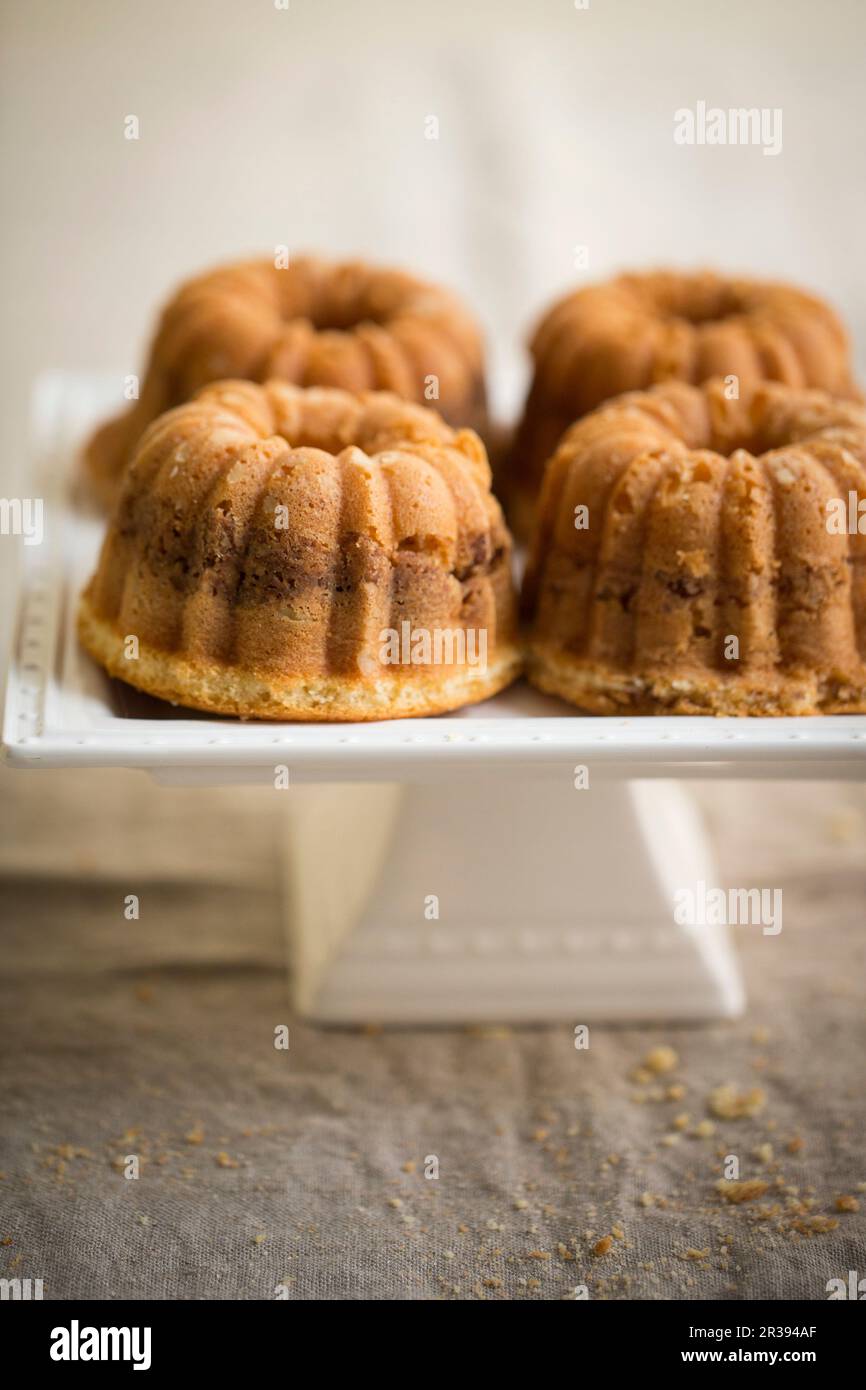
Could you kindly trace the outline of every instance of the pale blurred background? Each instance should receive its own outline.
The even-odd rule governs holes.
[[[5,474],[23,448],[29,383],[46,366],[137,369],[158,307],[179,279],[226,257],[271,252],[274,246],[370,256],[451,282],[467,296],[487,326],[494,366],[507,368],[518,359],[527,328],[554,293],[620,266],[703,264],[793,278],[829,296],[850,321],[866,353],[866,283],[862,274],[862,234],[866,219],[866,85],[862,79],[866,16],[862,0],[730,0],[721,6],[678,0],[592,0],[584,11],[569,0],[415,0],[289,0],[285,11],[264,0],[3,0],[4,344],[0,456]],[[673,141],[673,112],[701,101],[723,107],[782,108],[784,148],[775,158],[754,147],[680,147]],[[140,140],[124,139],[124,117],[140,120]],[[575,271],[574,247],[588,247],[589,269]],[[425,119],[438,117],[439,140],[425,139]]]

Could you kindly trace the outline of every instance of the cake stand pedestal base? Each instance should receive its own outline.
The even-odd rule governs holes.
[[[285,843],[286,923],[293,999],[302,1016],[321,1024],[439,1024],[702,1020],[736,1016],[745,1003],[739,971],[725,927],[677,925],[674,916],[676,890],[718,884],[697,810],[678,782],[603,780],[584,790],[546,780],[484,780],[484,776],[441,784],[322,784],[295,786],[288,792]]]

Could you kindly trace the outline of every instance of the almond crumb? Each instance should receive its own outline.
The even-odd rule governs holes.
[[[835,1205],[835,1209],[840,1212],[850,1212],[854,1213],[858,1212],[860,1208],[860,1204],[857,1198],[852,1195],[843,1195],[836,1198]]]
[[[721,1179],[716,1184],[716,1189],[725,1200],[732,1204],[739,1204],[752,1201],[762,1196],[767,1192],[769,1185],[766,1181],[755,1179],[749,1179],[740,1181]]]
[[[836,1218],[822,1215],[815,1215],[803,1220],[799,1220],[792,1223],[793,1228],[802,1234],[828,1233],[838,1228],[839,1223]]]
[[[672,1047],[665,1045],[661,1045],[650,1050],[643,1059],[642,1066],[654,1074],[664,1074],[675,1069],[679,1061],[678,1055]]]
[[[726,1084],[716,1088],[711,1092],[708,1102],[709,1109],[717,1118],[732,1119],[754,1116],[762,1111],[766,1103],[766,1094],[761,1088],[754,1088],[739,1094],[732,1084]]]
[[[601,1257],[607,1254],[611,1249],[613,1242],[610,1235],[603,1237],[596,1242],[592,1248],[593,1255],[597,1257]]]

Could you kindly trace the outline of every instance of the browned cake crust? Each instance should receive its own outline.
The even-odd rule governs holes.
[[[711,272],[679,273],[661,271],[642,274],[623,274],[608,282],[579,290],[558,301],[543,318],[530,342],[535,371],[515,443],[496,482],[512,526],[519,536],[529,535],[545,465],[567,427],[609,398],[671,379],[698,384],[713,377],[737,376],[742,392],[768,379],[797,387],[815,387],[843,397],[855,397],[847,335],[839,319],[827,303],[792,286],[722,276]]]
[[[529,677],[538,687],[593,712],[638,714],[791,715],[866,711],[866,534],[839,530],[832,518],[839,502],[847,514],[866,498],[866,410],[818,392],[765,384],[728,400],[721,382],[697,388],[675,382],[620,397],[575,424],[563,439],[546,472],[524,594],[530,630]]]
[[[230,381],[207,386],[192,402],[166,413],[149,427],[134,456],[94,576],[80,602],[79,633],[84,646],[109,673],[151,694],[201,710],[263,719],[358,720],[438,713],[484,698],[507,685],[520,671],[510,537],[490,488],[490,472],[483,445],[472,431],[453,432],[435,413],[389,395]],[[451,638],[424,664],[383,659],[382,632],[404,632],[464,633],[466,646]],[[486,644],[486,662],[479,661],[481,632]]]
[[[220,267],[183,285],[164,309],[152,345],[138,401],[97,430],[84,454],[91,483],[106,504],[113,502],[123,469],[145,428],[162,412],[187,401],[207,383],[229,377],[261,382],[270,379],[356,391],[385,389],[413,402],[430,402],[450,424],[484,431],[487,422],[482,338],[477,324],[456,295],[397,270],[374,267],[361,262],[334,263],[303,256],[282,269],[265,259]]]

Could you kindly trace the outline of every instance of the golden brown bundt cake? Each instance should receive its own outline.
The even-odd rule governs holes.
[[[640,274],[623,274],[610,281],[573,292],[555,304],[540,323],[531,342],[534,376],[514,445],[496,482],[514,530],[528,536],[546,462],[567,427],[604,401],[626,391],[644,389],[663,380],[675,379],[698,384],[712,377],[737,376],[742,392],[765,380],[823,389],[834,395],[855,397],[846,332],[834,312],[821,300],[790,286],[722,276],[711,272],[679,273],[663,271]]]
[[[472,431],[453,432],[435,413],[388,395],[230,381],[207,386],[194,400],[161,416],[148,428],[130,464],[94,577],[82,598],[78,629],[84,646],[107,671],[146,692],[186,706],[245,717],[290,720],[360,720],[437,713],[488,697],[519,674],[510,538],[490,488],[490,472],[483,445]]]
[[[839,509],[852,516],[866,495],[866,410],[822,393],[766,383],[728,400],[722,382],[696,387],[674,382],[617,398],[570,428],[546,470],[524,596],[530,631],[529,678],[539,687],[593,712],[634,714],[789,715],[866,711],[866,536],[839,526]]]
[[[114,500],[122,471],[145,428],[161,413],[190,399],[202,386],[222,378],[242,378],[260,382],[270,379],[356,391],[389,390],[408,400],[431,403],[451,425],[483,431],[487,422],[482,338],[474,320],[456,296],[402,272],[357,262],[335,263],[301,257],[282,269],[268,259],[220,267],[183,285],[164,309],[151,348],[139,398],[123,414],[99,428],[86,449],[85,462],[93,485],[106,503]]]

